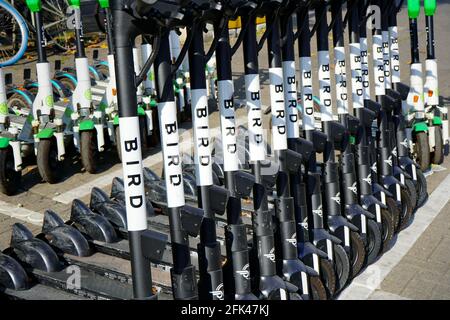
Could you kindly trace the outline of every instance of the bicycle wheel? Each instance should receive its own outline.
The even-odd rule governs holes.
[[[27,48],[28,40],[28,29],[24,19],[16,9],[4,0],[0,0],[0,67],[12,65],[22,58]]]

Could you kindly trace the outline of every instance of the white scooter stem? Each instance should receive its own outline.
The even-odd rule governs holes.
[[[81,58],[76,58],[75,60],[77,79],[77,85],[73,94],[72,99],[72,103],[74,111],[75,117],[79,116],[79,112],[83,109],[90,109],[92,105],[92,100],[91,81],[89,71],[89,67],[88,58],[85,57]],[[97,133],[97,141],[98,151],[101,152],[104,150],[105,145],[105,141],[103,129],[102,120],[98,125],[97,120],[102,118],[102,112],[97,112],[97,110],[94,114],[94,118],[95,126]],[[77,149],[80,150],[79,134],[79,130],[78,126],[74,126],[74,143]]]

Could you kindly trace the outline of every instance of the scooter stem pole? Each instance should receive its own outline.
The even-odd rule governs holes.
[[[204,58],[205,54],[203,36],[203,24],[199,23],[187,31],[192,33],[192,41],[189,50],[189,65],[192,71],[190,79],[192,94],[192,115],[194,131],[195,156],[198,194],[198,206],[204,210],[204,216],[200,231],[199,258],[200,284],[199,289],[200,297],[204,299],[213,300],[219,300],[223,299],[223,278],[220,257],[220,245],[217,241],[216,231],[215,214],[211,209],[211,200],[209,194],[209,189],[212,184],[211,155],[209,143],[210,139],[209,136],[208,105],[206,87],[206,77],[203,71],[206,62]]]
[[[37,52],[38,56],[38,63],[42,63],[47,62],[47,56],[45,46],[46,40],[45,42],[44,25],[43,27],[42,13],[39,11],[35,12],[34,13],[35,20],[36,34]]]
[[[145,199],[145,193],[143,181],[142,162],[142,156],[140,148],[140,136],[139,131],[131,130],[130,125],[139,128],[139,124],[137,116],[137,98],[135,93],[133,65],[132,44],[137,34],[135,29],[132,26],[127,13],[123,11],[119,4],[118,8],[114,8],[112,12],[116,25],[117,30],[122,30],[114,36],[114,46],[116,49],[115,68],[117,76],[116,82],[118,90],[119,127],[128,129],[121,132],[129,132],[121,135],[121,139],[125,188],[125,194],[130,196],[126,199],[127,223],[130,248],[130,255],[133,285],[133,295],[135,299],[147,299],[153,297],[152,286],[152,281],[150,269],[150,262],[142,255],[142,243],[141,238],[142,234],[147,228],[147,214],[144,200],[141,206],[132,206],[131,195],[136,198]],[[140,183],[137,185],[129,185],[129,174],[139,178]],[[127,148],[134,140],[136,148]]]

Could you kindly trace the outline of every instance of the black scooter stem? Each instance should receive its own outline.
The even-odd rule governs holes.
[[[237,132],[235,121],[234,98],[231,63],[231,50],[229,36],[229,30],[227,25],[223,27],[215,23],[214,28],[215,35],[218,39],[216,48],[216,52],[219,108],[221,117],[221,126],[223,149],[223,163],[225,174],[225,186],[230,192],[230,197],[228,201],[227,210],[226,244],[227,252],[227,261],[224,267],[224,284],[225,294],[230,299],[246,299],[253,300],[257,299],[251,292],[250,262],[246,234],[246,226],[242,223],[241,214],[241,200],[240,196],[236,191],[238,185],[234,175],[238,173]]]
[[[78,7],[76,10],[75,8],[75,35],[76,51],[75,58],[86,58],[84,39],[83,29],[81,15],[81,11]]]
[[[255,229],[254,246],[258,249],[259,265],[259,275],[263,277],[276,275],[273,230],[271,214],[268,208],[267,190],[265,188],[261,171],[261,161],[265,160],[265,149],[263,136],[261,102],[260,97],[259,68],[257,48],[256,27],[256,17],[252,15],[242,17],[244,25],[248,25],[243,40],[243,49],[245,69],[246,87],[247,104],[249,108],[248,120],[249,128],[249,134],[250,162],[252,166],[252,171],[255,177],[255,184],[253,190],[254,205],[255,209],[252,219],[254,224],[259,226]],[[266,258],[274,256],[273,259]]]
[[[287,117],[286,104],[284,92],[286,89],[284,85],[284,77],[282,65],[281,47],[280,18],[272,13],[266,13],[267,27],[269,31],[267,39],[267,44],[269,64],[270,93],[272,117],[272,150],[274,150],[274,155],[279,167],[276,183],[276,189],[277,197],[275,202],[276,212],[275,218],[277,226],[275,235],[276,253],[283,258],[277,260],[277,268],[278,274],[288,281],[299,287],[305,298],[309,296],[308,285],[308,275],[318,275],[315,271],[304,265],[298,258],[297,240],[294,210],[294,200],[290,193],[290,174],[298,171],[301,165],[301,155],[294,151],[288,149],[287,138]]]
[[[203,71],[205,63],[205,55],[203,35],[204,24],[199,23],[187,31],[192,33],[192,41],[189,50],[190,82],[191,86],[192,106],[192,113],[194,137],[194,158],[196,170],[198,194],[198,206],[204,210],[204,217],[200,231],[200,242],[198,246],[199,256],[199,270],[200,274],[199,287],[199,295],[200,299],[213,300],[223,300],[224,296],[223,287],[223,277],[221,265],[221,258],[220,245],[217,239],[215,214],[211,209],[211,202],[215,199],[210,199],[209,190],[213,183],[212,176],[212,160],[210,146],[210,142],[208,104],[205,73]]]
[[[303,109],[303,129],[305,137],[310,142],[314,142],[314,135],[316,131],[315,126],[315,114],[313,96],[312,67],[311,54],[311,34],[309,26],[309,13],[306,8],[297,12],[297,21],[298,29],[300,33],[298,41],[298,47],[300,59],[301,85],[301,89]],[[320,176],[317,172],[317,166],[316,153],[314,150],[308,160],[305,176],[307,191],[307,204],[309,215],[302,213],[300,217],[301,221],[307,219],[312,220],[312,228],[324,229],[323,207]],[[329,256],[332,257],[332,252],[329,252]],[[310,241],[315,241],[311,237]]]
[[[426,15],[426,19],[427,43],[427,59],[436,59],[435,50],[434,27],[434,16],[428,15]]]
[[[420,52],[419,48],[418,29],[418,24],[417,19],[409,19],[410,34],[411,44],[411,56],[412,60],[411,62],[412,64],[416,63],[420,63]]]
[[[107,44],[108,50],[107,55],[115,54],[114,53],[114,40],[112,34],[113,36],[113,23],[111,13],[111,9],[108,7],[103,9],[105,17],[104,18],[104,23],[106,35]]]
[[[328,136],[323,155],[324,169],[324,179],[325,209],[328,216],[342,215],[340,201],[340,192],[338,172],[338,168],[335,157],[335,138],[333,130],[333,116],[332,105],[331,82],[330,64],[328,38],[328,30],[327,15],[323,12],[327,10],[327,6],[323,5],[316,8],[315,13],[317,17],[322,17],[318,25],[316,37],[317,41],[317,46],[319,65],[319,88],[321,104],[321,116],[323,132]]]
[[[375,119],[375,114],[366,108],[364,108],[364,85],[362,65],[362,57],[360,41],[360,24],[359,9],[357,5],[356,0],[348,1],[348,7],[351,7],[348,21],[349,25],[350,53],[352,76],[353,107],[355,116],[360,119],[362,124],[356,137],[357,165],[357,172],[359,179],[359,192],[362,197],[372,195],[372,176],[368,141],[367,137],[371,128],[372,121]],[[376,213],[377,215],[377,220],[380,220],[379,214],[379,205],[377,205]]]
[[[189,300],[198,299],[197,283],[195,273],[195,267],[191,264],[188,233],[183,226],[181,218],[181,207],[185,206],[184,192],[182,180],[182,166],[180,157],[178,127],[176,112],[170,56],[170,51],[169,30],[164,30],[161,36],[160,50],[155,59],[154,63],[156,82],[156,88],[158,100],[158,113],[161,131],[162,150],[164,162],[164,170],[167,192],[167,198],[169,211],[170,233],[171,241],[173,249],[173,259],[174,265],[171,270],[172,280],[172,286],[175,299],[182,299]]]
[[[346,132],[340,146],[341,151],[340,160],[340,172],[342,196],[346,217],[359,228],[361,233],[365,235],[367,231],[367,218],[363,209],[359,206],[358,191],[358,186],[356,174],[356,167],[354,149],[351,141],[359,132],[361,125],[360,121],[349,114],[348,86],[349,78],[353,78],[353,74],[349,77],[346,72],[346,53],[344,37],[344,29],[342,15],[342,3],[334,2],[331,7],[331,11],[334,18],[333,31],[333,36],[335,67],[336,91],[338,107],[339,121],[346,128]],[[356,106],[362,109],[362,98]],[[360,90],[362,95],[362,88]]]
[[[256,29],[256,15],[242,15],[242,23],[247,26],[243,39],[243,48],[245,71],[246,100],[248,108],[249,149],[250,163],[252,168],[252,172],[255,177],[255,183],[253,187],[253,199],[255,212],[251,215],[254,228],[253,246],[254,256],[257,255],[257,262],[252,270],[253,277],[257,277],[255,281],[255,289],[260,291],[265,298],[273,300],[277,299],[287,299],[286,284],[277,274],[276,265],[275,243],[272,218],[272,213],[268,205],[268,191],[265,185],[262,172],[263,168],[261,162],[265,160],[265,144],[262,117],[257,44]]]
[[[45,35],[43,31],[40,30],[44,30],[42,14],[41,11],[34,12],[35,27],[38,32],[36,32],[37,53],[38,55],[37,63],[42,63],[47,62],[47,56],[45,46],[46,42],[45,37]]]
[[[121,138],[123,166],[125,186],[127,197],[126,201],[127,221],[130,243],[131,262],[133,282],[133,294],[135,299],[147,299],[155,297],[152,291],[152,280],[150,270],[150,261],[144,258],[141,237],[147,228],[147,214],[145,204],[145,194],[142,169],[142,156],[139,129],[139,122],[137,114],[137,104],[136,89],[134,85],[134,80],[132,46],[129,38],[135,38],[137,34],[127,13],[123,12],[121,5],[112,8],[112,13],[116,28],[129,32],[117,33],[114,37],[114,46],[116,50],[115,61],[115,68],[117,76],[116,82],[118,90],[119,127],[128,129],[122,131]],[[130,184],[130,177],[133,177]]]

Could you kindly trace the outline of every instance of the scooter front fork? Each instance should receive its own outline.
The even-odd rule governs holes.
[[[12,149],[13,153],[14,161],[14,165],[15,171],[20,172],[22,169],[22,165],[21,146],[21,142],[17,140],[13,140],[15,141],[10,141],[9,143]]]
[[[98,110],[96,110],[93,115],[94,117],[94,126],[96,130],[96,134],[98,150],[99,152],[103,152],[105,149],[104,124],[103,126],[103,115],[102,111]]]
[[[146,122],[148,133],[151,134],[153,130],[152,110],[145,110]]]

